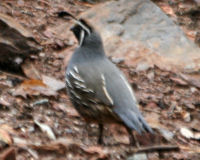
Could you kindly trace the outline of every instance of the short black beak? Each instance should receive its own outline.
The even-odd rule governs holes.
[[[70,31],[74,32],[75,26],[72,26],[70,29]]]

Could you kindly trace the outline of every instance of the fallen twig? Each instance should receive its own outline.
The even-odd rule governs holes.
[[[152,112],[160,114],[162,112],[154,110],[145,108],[146,109],[142,109],[143,111]]]
[[[146,152],[154,152],[158,151],[158,152],[162,151],[162,152],[166,151],[164,152],[173,151],[179,151],[180,147],[179,149],[179,146],[175,145],[160,145],[156,146],[152,146],[137,148],[132,149],[132,147],[129,151],[132,153],[135,152],[133,153]]]
[[[4,75],[16,78],[20,80],[24,80],[27,79],[27,78],[17,74],[5,72],[6,71],[0,71],[0,74],[4,74]]]

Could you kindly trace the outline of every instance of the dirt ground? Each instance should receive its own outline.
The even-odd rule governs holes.
[[[189,74],[163,70],[156,66],[147,69],[143,71],[139,71],[135,68],[130,67],[124,62],[116,64],[124,71],[136,93],[140,108],[145,118],[155,131],[155,135],[136,135],[136,136],[142,148],[138,148],[129,146],[128,135],[122,126],[114,125],[105,125],[104,138],[105,146],[97,146],[98,128],[97,124],[86,124],[74,109],[69,100],[65,88],[61,87],[64,81],[65,66],[67,61],[67,57],[72,53],[77,44],[72,34],[67,34],[69,30],[60,31],[60,27],[63,23],[63,19],[58,19],[56,13],[61,10],[66,10],[77,16],[81,13],[97,4],[79,1],[67,0],[52,1],[48,0],[27,1],[23,0],[3,0],[0,4],[0,12],[10,16],[32,32],[35,39],[43,46],[43,51],[32,58],[31,62],[39,74],[59,81],[52,82],[51,86],[62,88],[54,91],[42,88],[41,80],[32,80],[16,73],[10,73],[0,70],[0,159],[5,160],[34,160],[38,159],[45,160],[82,160],[89,159],[93,160],[98,159],[124,159],[136,152],[148,151],[147,155],[150,160],[181,160],[183,159],[200,160],[200,81],[195,79],[200,73],[193,73]],[[163,0],[161,1],[155,1],[168,15],[172,17],[177,24],[180,24],[187,36],[192,40],[199,45],[199,12],[183,12],[186,14],[180,14],[180,4],[186,4],[181,1],[176,3],[168,3],[168,1]],[[37,92],[32,89],[38,85],[41,87]],[[71,26],[71,21],[68,21],[67,26]]]

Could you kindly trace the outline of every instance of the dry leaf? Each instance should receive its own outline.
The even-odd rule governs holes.
[[[171,7],[166,5],[162,5],[164,6],[161,6],[161,9],[166,13],[171,16],[177,17],[176,16],[176,15]]]
[[[61,90],[61,89],[65,88],[65,83],[52,77],[46,76],[47,75],[42,75],[42,79],[44,83],[45,84],[50,88],[55,91]]]
[[[200,132],[194,132],[189,129],[185,127],[184,127],[180,129],[180,133],[185,137],[189,139],[191,139],[200,140]]]
[[[5,142],[3,143],[11,145],[13,142],[12,138],[9,134],[8,131],[4,130],[5,129],[0,128],[0,141]]]
[[[8,88],[13,87],[13,86],[12,82],[8,80],[0,80],[0,86],[1,90]],[[1,79],[1,76],[0,78]]]
[[[66,111],[68,116],[71,117],[80,117],[79,113],[74,109],[76,108],[71,107],[67,106],[69,107],[66,107]]]
[[[0,126],[0,141],[4,142],[4,143],[9,145],[13,144],[13,140],[11,136],[9,135],[11,134],[15,134],[15,132],[12,127],[7,124],[3,124],[1,125]]]
[[[26,95],[32,95],[37,96],[41,94],[43,95],[50,96],[55,96],[58,94],[55,91],[51,89],[47,86],[40,80],[26,80],[18,86],[13,93],[14,96],[21,96],[25,98],[28,96]]]
[[[200,153],[200,147],[196,147],[198,148],[194,147],[196,148],[192,147],[191,147],[187,145],[188,146],[180,145],[178,146],[182,149],[181,150],[187,151],[185,152],[189,152]]]
[[[28,60],[23,64],[21,66],[23,71],[26,76],[31,79],[39,79],[37,80],[41,79],[41,76],[39,72],[35,67],[33,63]]]
[[[86,147],[82,148],[84,151],[90,154],[98,154],[98,158],[102,158],[100,159],[105,158],[107,157],[107,151],[102,148],[103,147],[97,146],[89,146],[91,147]]]
[[[58,152],[56,153],[62,154],[66,152],[69,148],[73,147],[77,149],[79,148],[80,150],[80,143],[77,143],[75,140],[67,138],[60,138],[56,140],[46,144],[42,144],[38,145],[32,144],[29,145],[30,147],[36,150],[51,152],[53,151],[54,152]]]
[[[194,86],[198,88],[200,88],[199,74],[197,77],[193,76],[190,75],[190,76],[184,74],[180,74],[180,76],[181,78],[189,83]]]
[[[192,136],[194,136],[192,131],[187,128],[184,127],[180,129],[180,133],[185,137],[189,139],[192,138],[194,137]]]
[[[170,77],[171,80],[180,85],[184,86],[188,85],[188,83],[180,78],[176,77]]]
[[[89,147],[73,139],[65,138],[60,138],[52,142],[46,144],[36,145],[31,144],[30,147],[36,150],[52,152],[50,151],[56,152],[60,154],[62,154],[69,150],[73,150],[74,153],[81,151],[91,155],[95,156],[95,159],[101,158],[106,158],[108,151],[102,148],[103,147],[95,146],[91,146]]]
[[[11,105],[6,99],[6,98],[1,96],[0,99],[0,104],[4,106],[10,106]]]
[[[29,148],[26,148],[26,149],[36,160],[39,159],[38,153],[36,151]]]
[[[185,122],[190,122],[191,121],[191,117],[189,112],[183,111],[182,110],[181,114]]]
[[[51,128],[47,125],[39,122],[40,121],[34,120],[35,124],[39,126],[42,131],[42,132],[46,133],[51,140],[55,140],[56,138]]]
[[[16,155],[15,148],[14,147],[10,147],[6,149],[0,154],[0,159],[3,160],[16,160]]]
[[[194,133],[194,139],[200,140],[200,133]]]
[[[11,134],[15,134],[16,132],[12,127],[7,124],[2,124],[1,126],[0,124],[0,129],[2,129],[6,131]]]
[[[68,112],[67,111],[66,107],[67,108],[69,108],[65,105],[67,104],[61,103],[52,103],[52,108],[53,108],[58,111]]]
[[[27,139],[19,137],[13,137],[14,144],[21,147],[26,147],[28,144],[29,143]]]

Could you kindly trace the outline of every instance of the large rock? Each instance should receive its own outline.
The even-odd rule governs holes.
[[[87,18],[90,22],[96,26],[100,32],[103,38],[106,51],[108,55],[123,57],[131,64],[135,64],[135,62],[141,63],[148,63],[148,65],[152,65],[156,64],[169,69],[173,66],[177,67],[186,69],[194,71],[200,69],[200,50],[193,42],[188,39],[182,31],[166,14],[161,11],[162,10],[149,0],[121,0],[117,1],[113,1],[104,3],[96,6],[81,15],[81,17]]]
[[[31,33],[24,28],[12,18],[6,15],[2,14],[0,14],[0,57],[1,55],[0,62],[0,67],[1,69],[5,69],[18,70],[20,67],[21,63],[32,54],[38,53],[41,49],[40,45],[36,42]]]

